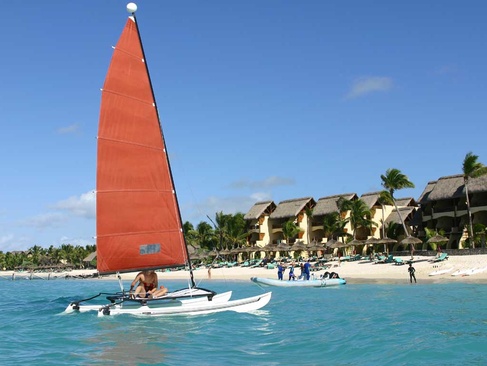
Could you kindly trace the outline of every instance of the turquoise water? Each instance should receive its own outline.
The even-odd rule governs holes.
[[[273,298],[267,306],[255,314],[221,313],[195,317],[141,318],[122,316],[99,318],[93,313],[61,315],[70,300],[92,295],[100,291],[117,291],[118,285],[115,281],[92,280],[22,280],[14,281],[0,280],[0,309],[1,338],[0,351],[2,365],[176,365],[187,364],[210,365],[240,365],[245,364],[276,365],[293,363],[303,365],[486,365],[487,357],[484,348],[487,342],[487,286],[470,284],[358,285],[349,284],[334,288],[272,288]],[[234,290],[234,298],[259,294],[265,290],[250,282],[207,281],[199,285],[219,291]],[[185,281],[164,281],[170,289],[185,287]]]

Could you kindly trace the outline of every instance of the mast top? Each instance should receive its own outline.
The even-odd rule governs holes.
[[[128,12],[133,15],[137,10],[137,5],[135,3],[131,2],[132,3],[128,3],[126,7]]]

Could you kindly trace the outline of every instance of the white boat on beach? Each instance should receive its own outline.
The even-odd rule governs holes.
[[[487,270],[487,267],[481,267],[483,268],[474,267],[476,268],[471,268],[463,270],[459,270],[452,273],[452,276],[469,276],[484,272],[485,271]]]
[[[271,299],[271,292],[231,301],[231,291],[220,294],[197,286],[194,281],[190,255],[184,236],[179,206],[164,137],[135,15],[137,5],[130,3],[126,6],[130,14],[123,31],[115,47],[102,91],[97,147],[96,220],[97,270],[100,275],[104,275],[172,268],[185,267],[189,269],[188,287],[153,298],[136,298],[125,289],[120,274],[118,278],[121,291],[112,293],[101,293],[85,299],[72,301],[65,309],[66,313],[97,311],[99,316],[123,314],[158,316],[207,314],[225,311],[250,312],[264,307]]]
[[[477,269],[478,268],[470,268],[468,269],[458,270],[452,273],[451,276],[465,276],[470,275],[473,271]]]
[[[333,286],[342,285],[346,284],[346,280],[341,278],[321,279],[299,280],[282,280],[266,278],[258,277],[252,277],[251,281],[258,284],[267,286],[286,287],[326,287]]]
[[[445,274],[450,272],[454,269],[452,266],[451,268],[443,269],[434,271],[430,273],[429,272],[429,276],[436,276]]]

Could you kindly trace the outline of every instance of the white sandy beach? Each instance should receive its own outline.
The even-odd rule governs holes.
[[[487,283],[487,255],[469,255],[467,256],[452,256],[441,262],[432,262],[433,257],[427,257],[415,256],[413,265],[416,270],[416,276],[418,283],[434,283],[457,282]],[[359,260],[352,262],[343,262],[339,265],[337,261],[327,262],[333,266],[327,270],[337,272],[341,277],[346,279],[348,284],[369,283],[409,283],[408,264],[398,265],[387,263],[380,263],[376,264],[367,260]],[[237,267],[228,268],[211,268],[211,279],[208,278],[208,271],[205,267],[194,270],[195,281],[206,280],[233,280],[246,281],[253,277],[260,277],[277,278],[277,269]],[[157,272],[161,283],[166,280],[181,279],[189,279],[188,270]],[[68,272],[51,273],[50,279],[68,276],[89,276],[97,271],[91,270],[73,270]],[[469,275],[451,276],[458,270],[465,270],[474,268],[483,269],[483,271]],[[137,273],[125,273],[121,275],[124,280],[132,280]],[[452,268],[449,272],[440,275],[430,276],[431,272]],[[12,277],[13,271],[1,271],[0,276],[7,279]],[[15,272],[15,278],[25,278],[30,275],[25,272]],[[49,273],[34,273],[33,277],[47,279]],[[321,270],[312,273],[318,277],[326,271]],[[115,275],[100,277],[104,279],[116,279]],[[400,257],[405,261],[411,259],[408,257]],[[299,275],[299,268],[294,272]],[[287,270],[283,278],[287,278]]]

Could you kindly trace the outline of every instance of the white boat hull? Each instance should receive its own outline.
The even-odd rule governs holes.
[[[447,269],[439,270],[429,273],[429,276],[435,276],[445,274],[450,272],[454,269],[453,268],[449,268]]]
[[[484,272],[485,271],[487,270],[487,267],[482,267],[484,268],[473,268],[462,270],[454,271],[456,272],[452,273],[452,276],[469,276]]]
[[[251,312],[259,309],[267,305],[271,298],[271,291],[261,295],[237,300],[225,301],[194,301],[176,304],[169,304],[166,306],[156,307],[152,307],[145,305],[135,308],[130,308],[117,306],[105,307],[98,310],[98,317],[104,316],[126,314],[140,316],[165,316],[188,315],[199,315],[208,314],[226,311],[243,312]]]
[[[150,301],[148,306],[151,308],[165,307],[174,306],[172,307],[188,305],[201,304],[209,302],[216,304],[224,303],[229,301],[232,295],[232,291],[214,295],[211,301],[209,301],[207,296],[187,298],[177,298],[170,300],[165,300],[162,298],[158,301]],[[65,313],[81,312],[98,311],[110,304],[82,305],[80,305],[74,302],[69,304],[65,310]],[[133,302],[125,301],[120,304],[114,305],[112,306],[122,309],[135,309],[143,307],[139,302]],[[182,292],[181,295],[185,295]]]
[[[281,287],[326,287],[333,286],[342,285],[346,284],[346,280],[341,278],[326,279],[304,280],[296,280],[292,281],[271,279],[269,278],[252,277],[251,281],[261,285]]]

